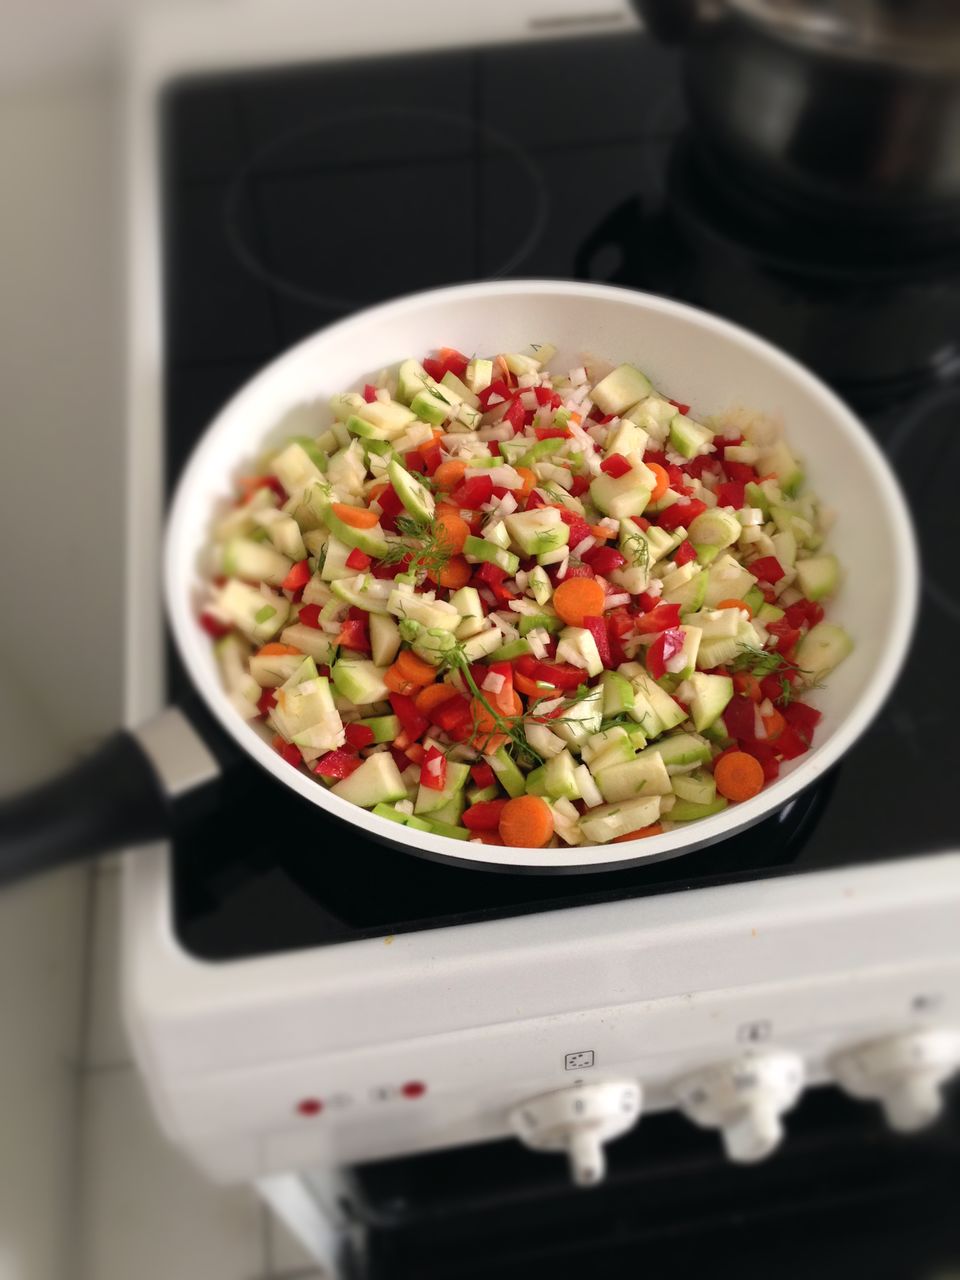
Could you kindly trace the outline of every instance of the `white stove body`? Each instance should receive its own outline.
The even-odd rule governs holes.
[[[126,1010],[137,1057],[163,1128],[212,1176],[228,1182],[270,1176],[502,1137],[515,1104],[546,1091],[624,1077],[642,1083],[647,1111],[672,1106],[671,1084],[696,1069],[770,1047],[800,1055],[807,1085],[829,1081],[833,1054],[858,1043],[926,1026],[960,1027],[960,853],[560,911],[217,965],[200,963],[182,951],[172,929],[168,851],[157,846],[128,857],[124,871],[123,956]],[[127,711],[131,724],[149,717],[162,703],[162,622],[160,610],[162,338],[155,100],[167,80],[182,73],[370,52],[370,4],[337,8],[336,31],[314,3],[259,4],[247,1],[157,16],[140,28],[131,48],[127,135],[129,255],[129,569],[127,581]],[[381,50],[612,30],[633,21],[621,0],[487,0],[482,25],[445,31],[450,6],[422,2],[375,9]]]

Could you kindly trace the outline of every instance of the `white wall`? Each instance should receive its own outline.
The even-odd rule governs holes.
[[[0,584],[10,620],[0,635],[0,794],[57,769],[120,715],[120,424],[121,352],[114,269],[116,234],[111,212],[111,87],[106,75],[69,78],[0,89],[0,417]],[[76,1206],[73,1180],[77,1130],[77,1069],[80,1056],[89,874],[73,868],[0,893],[0,1280],[50,1280],[71,1274],[66,1255]]]

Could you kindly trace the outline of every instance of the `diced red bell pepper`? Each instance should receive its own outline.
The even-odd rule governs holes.
[[[580,497],[588,490],[590,482],[586,475],[581,474],[573,477],[569,493],[574,497]]]
[[[743,743],[743,750],[757,759],[763,768],[765,783],[774,780],[779,774],[779,762],[777,758],[779,747],[779,738],[776,747],[770,743],[764,740]]]
[[[536,489],[535,489],[530,492],[527,498],[524,509],[529,511],[549,505]]]
[[[419,449],[407,451],[404,455],[404,463],[407,470],[422,474],[426,474],[426,462],[422,454]]]
[[[626,557],[614,547],[606,546],[598,546],[587,551],[582,557],[598,575],[607,577],[615,570],[623,567],[626,563]]]
[[[519,397],[517,397],[512,400],[503,416],[503,421],[507,422],[512,428],[515,435],[523,430],[526,423],[526,412]]]
[[[372,744],[374,740],[374,732],[369,726],[354,722],[345,726],[345,734],[346,742],[349,746],[358,751]]]
[[[389,700],[393,710],[400,722],[402,731],[413,741],[421,737],[428,727],[429,721],[417,710],[413,697],[390,692]],[[440,723],[435,714],[436,723]]]
[[[635,629],[642,634],[650,634],[666,631],[679,626],[681,607],[679,603],[667,604],[657,604],[654,608],[638,617],[634,621]]]
[[[367,619],[365,617],[361,619],[353,619],[349,618],[342,623],[337,639],[337,644],[345,648],[367,652],[372,651]]]
[[[572,559],[568,561],[564,579],[577,578],[586,578],[593,577],[595,572],[591,566],[584,562],[575,561]],[[551,579],[555,585],[560,580],[557,575],[559,566],[552,566],[550,571]]]
[[[311,573],[308,560],[305,559],[294,564],[282,583],[283,590],[296,591],[302,589],[310,579]]]
[[[681,415],[686,416],[690,410],[690,405],[682,403],[672,399],[668,398],[668,402],[676,408]]]
[[[474,723],[473,713],[470,702],[461,695],[456,695],[431,711],[431,717],[434,723],[455,741],[464,741],[472,735]]]
[[[720,437],[716,442],[719,454],[724,460],[726,456],[726,450],[731,447],[739,446],[743,444],[744,438],[741,434],[733,437]]]
[[[369,568],[371,561],[371,557],[358,548],[353,548],[346,559],[346,566],[357,571],[363,571]]]
[[[726,706],[723,713],[724,722],[728,734],[742,742],[752,742],[756,740],[757,727],[756,722],[756,704],[748,698],[740,695],[735,695]]]
[[[481,789],[486,788],[494,784],[496,777],[491,766],[485,762],[470,767],[470,772],[471,778],[475,786]]]
[[[628,473],[631,469],[631,465],[628,459],[623,455],[618,453],[614,453],[605,458],[600,466],[600,470],[615,479],[620,478]]]
[[[475,475],[464,479],[452,492],[451,501],[454,506],[473,510],[479,509],[484,503],[489,502],[493,495],[493,482],[489,475]]]
[[[775,649],[782,654],[788,653],[799,641],[801,634],[800,630],[791,626],[787,620],[783,618],[764,624],[771,635],[775,637]]]
[[[447,759],[436,747],[431,746],[426,752],[421,766],[420,779],[421,785],[427,788],[440,791],[445,788],[447,777]]]
[[[314,604],[302,606],[300,609],[297,621],[313,629],[321,629],[320,618],[321,606]]]
[[[782,669],[777,672],[763,677],[760,682],[760,689],[762,698],[769,698],[773,703],[783,697],[783,684],[792,685],[800,678],[799,673],[791,669]]]
[[[488,449],[491,456],[496,458],[500,458],[500,442],[496,440],[492,440],[488,442]]]
[[[271,709],[276,705],[276,691],[271,688],[264,688],[257,703],[258,711],[260,716],[266,716]]]
[[[559,408],[562,404],[562,398],[550,388],[541,386],[533,388],[537,402],[540,406],[544,406],[548,405],[554,408]]]
[[[680,501],[670,506],[656,516],[659,525],[666,529],[672,530],[683,526],[688,527],[693,520],[707,509],[705,503],[698,499],[692,499],[685,501]]]
[[[464,811],[462,818],[463,825],[473,831],[495,831],[498,827],[501,813],[508,802],[506,798],[476,803]]]
[[[805,599],[796,602],[785,610],[786,621],[793,627],[798,628],[817,625],[824,618],[824,611],[821,604]]]
[[[368,403],[373,403],[377,398],[377,388],[371,384],[365,384],[363,391],[363,398]]]
[[[761,682],[756,675],[746,671],[734,673],[732,678],[734,691],[754,703],[759,703],[765,697],[770,695],[765,692]],[[775,677],[771,677],[774,681],[776,687],[772,700],[779,696],[780,690]]]
[[[745,484],[757,481],[758,475],[755,469],[750,465],[725,459],[723,464],[728,480]]]
[[[682,650],[684,642],[684,633],[677,628],[663,631],[647,651],[646,660],[647,669],[655,679],[659,679],[667,673],[666,663]]]
[[[552,663],[539,660],[530,655],[525,655],[515,662],[516,670],[531,680],[545,682],[563,691],[569,691],[575,689],[587,679],[585,671],[569,663]]]
[[[822,718],[822,713],[807,704],[797,701],[789,704],[783,709],[783,714],[790,728],[808,743],[812,742],[816,727]]]
[[[547,428],[535,427],[534,432],[538,440],[555,439],[565,439],[569,437],[570,433],[564,428]]]
[[[716,454],[707,454],[698,456],[685,463],[681,469],[685,475],[701,478],[705,472],[715,472],[719,474],[721,464]]]
[[[379,562],[373,564],[371,570],[374,577],[383,580],[391,580],[396,578],[399,574],[407,571],[412,560],[412,554],[406,556],[400,561],[390,564]]]
[[[582,540],[591,536],[589,524],[579,515],[563,507],[559,508],[561,519],[569,528],[568,546],[571,550],[579,544]]]
[[[500,403],[506,403],[511,397],[511,390],[502,379],[495,379],[488,387],[477,393],[482,408],[485,412],[490,408],[495,408]],[[494,400],[494,405],[490,404],[491,399]]]
[[[423,361],[423,367],[428,376],[436,381],[440,382],[446,371],[441,361],[432,357],[425,357]]]
[[[738,511],[745,506],[744,483],[735,481],[719,483],[715,490],[718,506],[729,506]]]
[[[377,501],[384,515],[392,517],[395,517],[404,511],[404,507],[402,502],[392,485],[388,485],[386,489],[378,495]]]
[[[441,347],[438,352],[439,360],[444,372],[451,371],[458,379],[463,379],[469,362],[468,357],[456,349],[447,347]]]
[[[442,462],[442,453],[439,445],[435,440],[420,446],[419,452],[423,461],[425,472],[428,476],[432,476],[436,471]]]
[[[626,636],[635,633],[635,619],[626,609],[621,607],[604,614],[607,627],[608,639],[611,655],[610,667],[616,667],[627,660],[627,654],[623,642]]]
[[[213,639],[221,639],[232,632],[232,625],[221,620],[208,612],[202,612],[199,618],[200,625]]]
[[[283,739],[278,736],[273,741],[274,748],[286,763],[298,768],[303,761],[302,754],[299,747],[291,743],[286,743]]]
[[[650,521],[642,516],[634,516],[630,518],[643,532],[650,528]]]
[[[785,571],[776,556],[764,556],[750,563],[748,569],[759,581],[774,584],[781,580],[785,576]]]
[[[788,723],[776,739],[776,750],[786,760],[791,760],[805,753],[809,748],[809,743]]]
[[[605,669],[609,669],[612,665],[612,656],[606,624],[603,616],[584,616],[582,622],[583,627],[593,636],[602,663]]]
[[[684,540],[677,549],[672,560],[676,565],[680,566],[697,559],[697,551],[689,540]]]

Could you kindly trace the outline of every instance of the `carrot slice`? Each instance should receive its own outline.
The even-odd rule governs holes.
[[[436,683],[423,688],[415,695],[415,707],[423,715],[428,716],[441,705],[457,696],[457,690],[448,684]]]
[[[668,473],[664,467],[657,463],[651,461],[643,463],[654,476],[656,481],[654,488],[651,492],[650,501],[657,501],[666,491],[669,486],[669,477]]]
[[[733,608],[739,608],[747,614],[748,620],[754,617],[752,607],[743,600],[734,598],[728,598],[718,602],[713,608],[719,610]]]
[[[415,692],[418,687],[404,677],[395,663],[384,672],[383,679],[388,689],[392,692],[405,695],[409,695]]]
[[[471,567],[463,556],[455,555],[442,568],[435,580],[439,586],[454,590],[466,586],[470,579],[472,571]]]
[[[612,843],[626,842],[638,839],[645,838],[662,834],[663,828],[660,823],[655,823],[648,826],[614,838]]]
[[[386,490],[391,486],[385,482],[381,482],[372,487],[367,494],[367,501],[371,503],[378,500]]]
[[[435,515],[434,524],[438,539],[443,544],[444,550],[449,550],[451,554],[457,554],[461,552],[467,538],[470,534],[470,527],[457,511],[445,507],[443,511],[438,511]]]
[[[441,463],[434,474],[434,480],[438,488],[445,491],[452,491],[460,482],[466,473],[466,464],[458,458]]]
[[[602,542],[610,539],[616,535],[610,532],[609,530],[598,525],[589,525],[590,533],[595,539]]]
[[[417,686],[422,687],[435,682],[438,674],[438,669],[420,657],[411,650],[405,649],[399,653],[394,665],[398,673],[404,680]]]
[[[533,795],[522,795],[509,800],[500,816],[499,833],[506,846],[514,847],[541,848],[548,843],[554,833],[554,822],[552,813],[548,805],[541,797]]]
[[[593,579],[582,578],[564,580],[555,590],[552,602],[557,613],[566,624],[573,626],[582,627],[584,617],[602,615],[605,594],[601,585]]]
[[[759,761],[753,756],[741,751],[731,751],[716,761],[714,773],[717,789],[727,799],[736,802],[743,802],[758,794],[763,788],[765,779],[763,769]]]
[[[763,696],[759,679],[750,672],[738,672],[733,675],[733,684],[735,692],[744,696],[754,703],[759,703]]]
[[[302,651],[293,646],[277,642],[272,642],[264,645],[257,651],[257,656],[299,655]]]
[[[560,691],[552,686],[542,687],[534,680],[515,670],[513,678],[515,689],[530,698],[536,699],[551,698],[558,695]]]
[[[786,721],[783,715],[775,708],[767,715],[762,715],[762,720],[767,736],[767,741],[772,741],[778,738],[782,733],[786,725]]]
[[[532,469],[522,466],[518,466],[514,468],[523,481],[523,485],[522,489],[518,491],[514,491],[519,501],[523,501],[529,496],[536,484],[537,477]]]
[[[338,518],[350,527],[361,529],[373,528],[379,521],[378,515],[370,510],[341,503],[333,503],[330,508]]]

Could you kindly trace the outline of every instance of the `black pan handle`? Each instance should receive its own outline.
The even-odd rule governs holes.
[[[239,752],[214,723],[198,698],[164,710],[156,719],[136,729],[116,733],[72,769],[22,795],[0,803],[0,884],[13,881],[63,864],[168,836],[176,825],[215,805],[223,770]]]

